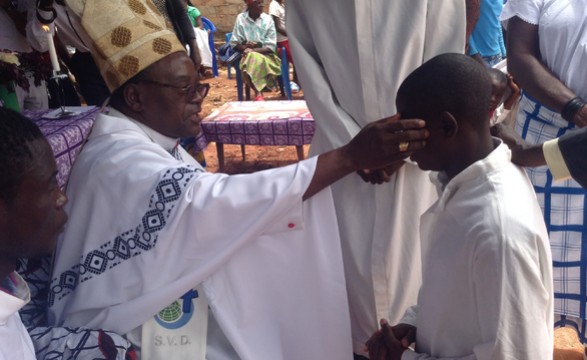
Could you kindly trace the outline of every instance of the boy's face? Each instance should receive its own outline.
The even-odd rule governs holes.
[[[433,115],[427,114],[426,109],[422,109],[422,106],[418,106],[409,102],[404,96],[398,95],[396,105],[402,119],[416,118],[426,120],[426,127],[429,131],[429,136],[426,141],[426,146],[422,149],[414,152],[411,157],[411,160],[416,162],[419,168],[423,170],[441,171],[445,169],[447,146],[445,130],[440,119],[440,114]]]
[[[30,147],[34,160],[22,177],[13,200],[8,203],[0,199],[0,213],[3,218],[0,222],[0,255],[6,258],[35,257],[50,255],[54,249],[58,236],[62,231],[67,220],[67,216],[63,209],[67,199],[56,182],[56,166],[52,150],[44,138],[31,142]]]

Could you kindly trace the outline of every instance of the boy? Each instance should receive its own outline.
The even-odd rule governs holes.
[[[439,171],[432,178],[438,187],[440,199],[421,217],[423,280],[417,305],[407,310],[399,325],[391,327],[382,319],[382,329],[367,342],[371,359],[519,359],[553,359],[553,304],[551,258],[546,229],[532,186],[523,170],[512,164],[507,146],[491,136],[489,131],[487,105],[490,101],[491,87],[488,71],[466,55],[444,54],[432,59],[413,72],[400,87],[396,101],[401,116],[424,119],[430,132],[426,147],[411,156],[421,169]],[[407,348],[415,340],[416,351]]]

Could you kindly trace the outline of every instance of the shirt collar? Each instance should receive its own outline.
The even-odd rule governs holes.
[[[4,325],[8,319],[30,301],[30,291],[27,284],[18,273],[14,272],[10,275],[15,282],[16,287],[13,295],[4,291],[0,291],[0,325]]]
[[[445,172],[434,172],[430,173],[431,180],[435,185],[439,194],[439,204],[444,203],[464,184],[472,180],[485,179],[489,173],[503,166],[511,161],[511,152],[508,147],[499,138],[493,138],[493,142],[495,146],[494,150],[485,158],[477,161],[469,166],[454,177],[455,178],[449,179]]]

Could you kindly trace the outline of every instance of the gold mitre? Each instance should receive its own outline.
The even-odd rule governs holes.
[[[161,14],[150,0],[65,0],[69,8],[81,18],[81,24],[92,40],[92,55],[110,91],[113,91],[135,75],[152,64],[172,53],[186,50],[179,41],[171,25]]]

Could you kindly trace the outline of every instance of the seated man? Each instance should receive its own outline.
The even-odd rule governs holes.
[[[413,153],[412,157],[421,169],[437,171],[433,179],[438,186],[440,197],[421,217],[423,280],[417,304],[406,312],[400,324],[392,327],[382,320],[382,329],[368,341],[371,360],[388,359],[553,359],[553,313],[552,262],[548,237],[541,211],[531,184],[524,171],[510,162],[510,152],[507,146],[491,136],[487,125],[491,86],[486,69],[470,57],[457,54],[446,54],[435,57],[413,72],[400,86],[396,102],[402,116],[423,118],[431,134],[424,149]],[[407,348],[415,340],[415,352]]]
[[[195,135],[200,129],[200,110],[209,85],[200,83],[193,63],[158,14],[145,6],[145,13],[132,12],[127,3],[116,0],[87,0],[83,13],[100,52],[95,56],[113,93],[108,114],[99,114],[88,140],[74,164],[67,189],[71,200],[66,209],[72,218],[57,247],[50,295],[50,321],[56,325],[101,327],[124,335],[141,350],[141,359],[324,359],[351,359],[350,325],[337,224],[329,184],[360,169],[379,168],[421,147],[426,134],[421,120],[404,121],[383,120],[366,127],[356,138],[343,147],[287,167],[250,174],[232,176],[206,173],[178,144],[178,138]],[[104,41],[122,28],[139,35],[125,46],[115,47]],[[104,2],[124,18],[94,16],[93,9]],[[208,302],[212,317],[208,323]],[[160,25],[160,30],[153,30],[152,24]]]
[[[18,311],[25,308],[28,302],[36,301],[23,277],[32,278],[32,267],[28,267],[26,274],[19,275],[15,270],[16,262],[40,263],[38,259],[51,254],[67,219],[64,209],[67,199],[56,183],[56,165],[52,150],[39,129],[33,122],[15,111],[0,107],[0,166],[3,170],[0,176],[0,299],[2,311],[0,315],[0,359],[7,360],[17,359],[22,360],[51,357],[84,359],[101,358],[110,360],[131,358],[128,342],[114,334],[86,329],[60,328],[49,328],[40,324],[29,327],[31,321],[40,319],[39,311],[26,311],[19,316]],[[46,295],[47,279],[35,278],[34,286],[45,289],[39,296]],[[30,329],[30,335],[24,325]]]

